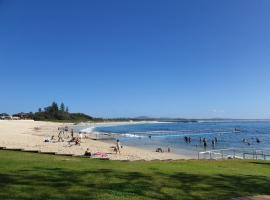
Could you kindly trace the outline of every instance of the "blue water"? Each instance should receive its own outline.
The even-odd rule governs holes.
[[[208,139],[208,144],[206,150],[234,148],[248,148],[265,149],[270,148],[270,121],[255,121],[251,122],[243,121],[233,121],[229,122],[213,122],[191,123],[160,123],[148,124],[126,125],[103,127],[97,127],[95,131],[114,134],[120,139],[121,143],[125,145],[139,147],[155,151],[154,150],[159,147],[166,149],[169,147],[173,152],[183,154],[190,155],[188,156],[197,155],[197,151],[204,151],[203,143],[200,143],[200,137]],[[186,143],[183,136],[191,137],[191,143]],[[218,141],[213,148],[211,141],[216,137]],[[260,139],[260,143],[257,143],[256,138]],[[235,128],[240,130],[240,132],[236,132]],[[247,142],[242,142],[244,138]],[[152,138],[149,138],[150,134]]]

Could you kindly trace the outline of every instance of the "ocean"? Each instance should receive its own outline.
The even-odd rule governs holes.
[[[166,150],[169,148],[172,152],[196,158],[199,151],[215,150],[232,148],[243,149],[257,149],[270,150],[270,121],[200,121],[202,122],[184,123],[154,123],[110,126],[98,127],[94,128],[94,131],[101,133],[110,133],[119,139],[123,145],[138,147],[154,151],[158,148]],[[207,141],[207,145],[205,149],[202,141],[204,137]],[[184,136],[190,137],[191,141],[190,143],[184,140]],[[211,141],[217,139],[217,141],[213,146]]]

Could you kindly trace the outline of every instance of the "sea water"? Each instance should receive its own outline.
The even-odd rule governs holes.
[[[100,127],[95,128],[94,131],[101,133],[109,133],[119,138],[122,144],[125,145],[143,148],[153,151],[159,147],[165,150],[170,148],[172,152],[192,157],[196,157],[200,151],[234,148],[241,149],[249,148],[260,149],[270,149],[270,121],[201,121],[203,122],[185,123],[155,123],[124,125]],[[207,141],[207,148],[204,147],[202,142],[200,142],[204,137]],[[192,142],[186,143],[184,139],[185,136],[190,137]],[[216,137],[217,143],[212,147],[212,142]]]

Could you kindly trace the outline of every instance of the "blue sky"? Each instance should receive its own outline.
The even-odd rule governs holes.
[[[158,117],[197,117],[270,118],[270,0],[188,0],[182,1],[136,0],[124,1],[98,0],[94,1],[44,0],[38,1],[0,0],[0,58],[1,84],[0,112],[36,111],[40,107],[45,107],[53,101],[63,102],[68,105],[73,112],[82,112],[99,117],[131,117],[144,115]]]

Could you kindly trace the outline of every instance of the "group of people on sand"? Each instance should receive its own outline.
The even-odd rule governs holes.
[[[113,146],[111,147],[116,154],[118,153],[119,154],[121,153],[120,149],[124,147],[120,144],[119,138],[118,140],[117,138],[115,146]],[[91,155],[95,155],[97,154],[102,157],[104,158],[104,155],[101,154],[106,154],[108,153],[103,153],[99,152],[94,154],[92,154],[89,148],[87,148],[84,154],[84,156],[89,157],[93,156]]]
[[[71,130],[71,133],[70,138],[72,138],[68,141],[69,145],[72,143],[74,143],[76,145],[80,145],[81,144],[82,136],[81,132],[80,131],[77,137],[74,136],[74,132],[72,128]]]
[[[160,147],[156,149],[156,152],[162,153],[166,151],[164,150]],[[168,147],[167,152],[170,153],[171,151],[170,147]]]
[[[69,132],[68,126],[63,128],[58,128],[58,132],[57,135],[53,135],[49,138],[44,140],[44,142],[54,142],[52,143],[59,142],[64,142],[66,141],[70,146],[73,142],[74,144],[75,145],[80,145],[83,138],[83,134],[80,132],[77,134],[76,135],[73,129],[72,130],[71,128]],[[91,154],[90,148],[87,148],[85,152],[84,151],[84,156],[89,157],[95,156],[100,157],[101,157],[104,159],[106,158],[105,153],[107,156],[107,153],[98,152],[93,154],[92,152]],[[113,150],[116,154],[120,154],[123,147],[120,143],[120,141],[121,140],[117,139],[115,145],[116,146],[112,146]]]
[[[72,130],[71,128],[70,133],[68,127],[59,127],[58,130],[59,131],[57,135],[58,136],[52,135],[50,139],[45,139],[44,142],[54,142],[52,143],[59,142],[63,142],[67,141],[70,146],[72,142],[73,143],[76,145],[80,145],[81,143],[82,137],[83,139],[82,133],[80,133],[76,136],[75,136],[73,128]]]

